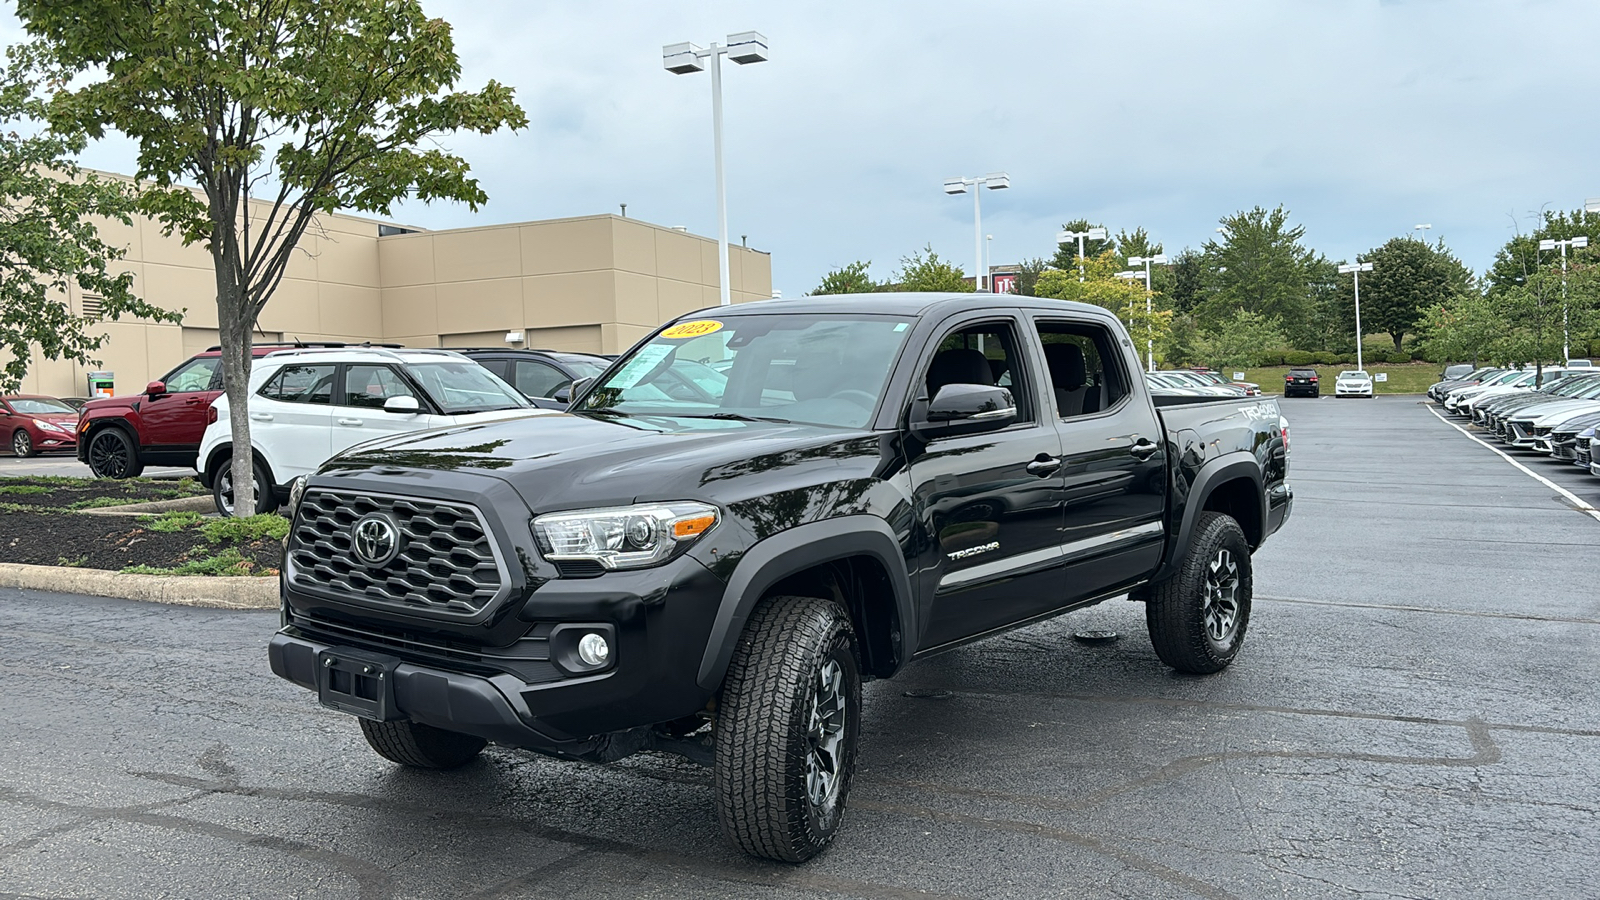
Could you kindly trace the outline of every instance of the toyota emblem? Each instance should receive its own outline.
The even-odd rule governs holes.
[[[397,528],[389,518],[381,514],[371,514],[357,521],[352,528],[352,548],[354,556],[361,562],[369,567],[380,567],[390,562],[400,550],[400,536]]]

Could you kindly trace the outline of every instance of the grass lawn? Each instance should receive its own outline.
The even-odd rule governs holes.
[[[1438,381],[1442,366],[1432,363],[1411,363],[1396,365],[1367,365],[1365,370],[1372,374],[1388,373],[1388,382],[1374,382],[1374,392],[1381,394],[1421,394]],[[1248,368],[1246,380],[1260,384],[1264,393],[1282,393],[1285,376],[1291,366]],[[1340,371],[1355,368],[1353,364],[1348,366],[1314,364],[1308,367],[1318,372],[1322,395],[1334,395],[1334,384]],[[1229,378],[1233,371],[1222,373]]]

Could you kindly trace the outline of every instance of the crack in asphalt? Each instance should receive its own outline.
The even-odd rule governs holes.
[[[1600,619],[1583,617],[1572,617],[1438,608],[1404,605],[1364,603],[1356,601],[1335,601],[1300,598],[1256,596],[1252,600],[1305,605],[1406,612],[1430,614],[1572,624],[1585,624],[1600,625]]]

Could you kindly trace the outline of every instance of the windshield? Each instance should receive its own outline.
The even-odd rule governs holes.
[[[17,413],[31,415],[74,414],[78,412],[70,406],[58,400],[42,398],[27,398],[8,401]]]
[[[645,415],[766,419],[855,428],[867,426],[911,323],[895,317],[836,314],[770,316],[754,315],[685,322],[670,326],[631,353],[584,397],[579,409]]]
[[[529,407],[529,402],[508,385],[479,364],[469,361],[443,362],[412,363],[407,368],[429,397],[445,414],[450,415]]]
[[[605,369],[608,363],[577,357],[562,357],[561,360],[574,375],[574,379],[583,379],[596,377]]]
[[[1339,377],[1342,379],[1366,379],[1370,376],[1364,371],[1357,370],[1355,371],[1346,371],[1341,373]]]

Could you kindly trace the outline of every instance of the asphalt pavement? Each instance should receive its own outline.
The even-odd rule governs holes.
[[[1594,563],[1600,520],[1434,417],[1416,397],[1374,399],[1284,401],[1292,426],[1293,519],[1256,557],[1256,604],[1244,652],[1227,672],[1204,678],[1175,676],[1155,659],[1138,604],[1116,601],[912,665],[899,679],[868,685],[859,773],[844,830],[830,852],[800,868],[756,862],[729,850],[716,830],[707,771],[671,757],[639,755],[609,768],[563,763],[496,748],[456,773],[401,771],[368,751],[353,721],[269,674],[263,649],[277,616],[0,590],[0,896],[55,897],[1175,897],[1592,897],[1600,834],[1600,598]],[[1599,506],[1600,481],[1536,459],[1525,464]],[[1088,646],[1070,638],[1079,629],[1115,629],[1120,640]]]
[[[89,478],[94,477],[87,465],[78,461],[72,453],[50,453],[28,458],[20,458],[10,455],[0,456],[0,477],[39,476],[53,476]],[[143,476],[158,478],[194,477],[198,474],[193,468],[149,466],[142,472]]]

